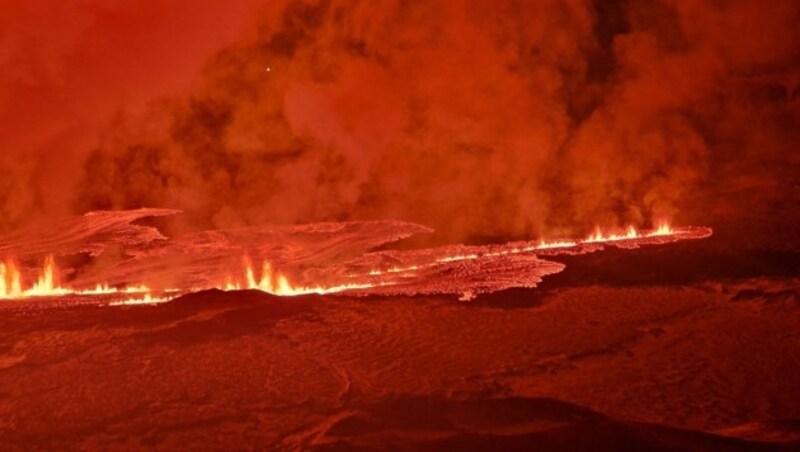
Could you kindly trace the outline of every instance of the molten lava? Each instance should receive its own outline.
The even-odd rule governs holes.
[[[49,256],[45,261],[38,277],[28,289],[24,288],[21,274],[14,260],[9,259],[4,263],[0,265],[0,298],[22,298],[48,296],[63,295],[72,292],[57,285],[56,280],[56,271],[53,257]]]
[[[58,271],[53,256],[48,256],[44,262],[37,278],[28,288],[24,288],[22,275],[13,259],[7,259],[4,263],[0,263],[0,299],[16,299],[73,295],[102,295],[122,293],[130,294],[135,293],[147,293],[151,290],[142,285],[119,288],[111,287],[105,284],[100,284],[90,289],[74,289],[61,286],[58,281]]]
[[[0,263],[0,298],[17,298],[23,295],[20,275],[13,261],[7,261],[4,263]]]
[[[293,296],[313,294],[329,294],[342,292],[350,290],[361,290],[375,287],[380,284],[372,283],[348,283],[339,285],[321,286],[322,285],[312,286],[294,285],[290,283],[287,276],[274,269],[273,265],[267,261],[263,263],[261,275],[257,280],[255,273],[251,265],[245,260],[245,276],[246,284],[234,283],[228,278],[225,284],[214,288],[229,291],[241,290],[245,288],[252,290],[259,290],[273,295],[282,296]]]
[[[610,233],[603,233],[599,226],[596,226],[594,232],[582,242],[584,243],[610,242],[613,241],[628,240],[646,237],[668,236],[676,233],[668,223],[661,223],[656,229],[642,233],[633,226],[629,224],[624,234]]]
[[[31,262],[52,239],[51,231],[58,226],[43,227],[40,240],[35,233],[17,233],[4,241],[0,237],[0,249],[22,250],[21,255],[0,263],[0,299],[17,299],[62,296],[101,297],[113,304],[145,304],[163,302],[186,293],[210,289],[227,290],[257,290],[280,296],[345,293],[359,295],[461,294],[464,299],[512,287],[535,287],[543,277],[563,270],[565,265],[540,258],[564,254],[582,254],[601,250],[607,245],[626,248],[708,237],[712,231],[707,228],[673,228],[664,223],[652,230],[638,230],[632,226],[623,231],[603,231],[598,227],[585,239],[544,240],[480,246],[459,245],[408,251],[369,251],[379,245],[429,230],[418,225],[400,222],[366,222],[332,223],[286,227],[203,232],[168,240],[150,228],[129,224],[137,219],[155,215],[169,215],[171,211],[151,209],[125,212],[96,212],[68,222],[78,240],[58,242],[59,249],[98,254],[111,244],[127,249],[129,257],[106,268],[64,273],[57,268],[54,256],[47,257],[39,268],[23,268],[17,262]],[[236,255],[252,255],[261,265],[252,265],[250,258],[237,265]],[[66,284],[58,275],[79,274]]]

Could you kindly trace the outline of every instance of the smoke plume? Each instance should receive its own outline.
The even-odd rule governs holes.
[[[648,224],[662,218],[697,218],[731,174],[750,168],[768,178],[772,167],[796,165],[800,56],[800,4],[792,0],[691,2],[673,1],[507,0],[490,2],[293,0],[263,2],[250,25],[208,57],[190,88],[156,98],[142,111],[114,116],[98,134],[98,144],[69,154],[81,168],[56,171],[64,203],[77,211],[161,206],[185,209],[189,227],[228,227],[237,225],[359,219],[397,219],[428,224],[450,239],[475,239],[485,235],[522,236],[571,234],[599,224]],[[19,219],[53,189],[37,160],[14,157],[0,161],[0,207],[7,218]],[[28,185],[21,196],[6,195]]]

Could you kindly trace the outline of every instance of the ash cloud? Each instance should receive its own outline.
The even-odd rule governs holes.
[[[792,1],[649,2],[557,1],[437,2],[439,1],[327,1],[264,2],[250,31],[209,58],[191,91],[156,102],[144,114],[121,116],[102,133],[102,144],[81,157],[82,171],[72,195],[75,210],[161,206],[185,209],[188,227],[226,227],[251,224],[390,218],[429,224],[448,239],[467,239],[485,235],[521,236],[573,234],[597,224],[646,224],[662,217],[697,219],[715,196],[714,186],[733,182],[729,175],[754,166],[767,179],[773,166],[796,165],[798,97],[800,5]],[[21,207],[4,201],[3,210]]]
[[[60,216],[74,211],[78,194],[77,186],[84,174],[83,168],[90,150],[104,137],[116,133],[107,126],[115,115],[141,111],[146,102],[167,95],[175,98],[189,89],[194,76],[212,52],[234,39],[251,20],[256,0],[231,0],[225,3],[184,0],[165,2],[154,0],[41,0],[34,2],[0,2],[0,123],[0,231],[10,230],[41,217]]]

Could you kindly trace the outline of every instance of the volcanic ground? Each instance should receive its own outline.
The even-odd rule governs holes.
[[[721,215],[712,220],[713,237],[627,249],[612,247],[589,254],[550,256],[546,259],[566,265],[562,272],[544,277],[536,288],[510,288],[460,301],[458,295],[312,295],[280,297],[253,290],[201,290],[161,304],[111,306],[76,296],[13,300],[0,302],[0,436],[5,449],[95,448],[344,450],[361,449],[485,450],[492,449],[788,450],[800,447],[800,284],[797,241],[791,242],[795,212],[790,209],[781,217],[762,212],[747,224]],[[135,230],[140,238],[153,239],[146,228]],[[104,234],[103,240],[114,242],[115,234]],[[56,248],[69,249],[62,240]]]

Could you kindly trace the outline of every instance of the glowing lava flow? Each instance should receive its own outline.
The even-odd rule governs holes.
[[[156,297],[151,295],[150,293],[146,293],[145,295],[139,298],[130,298],[122,300],[114,301],[108,303],[112,306],[133,305],[143,305],[156,304],[168,302],[174,299],[176,297],[172,296]]]
[[[49,256],[45,261],[38,278],[29,288],[25,289],[23,285],[21,273],[14,261],[9,259],[0,264],[0,299],[14,299],[61,296],[66,295],[99,295],[123,293],[127,294],[142,293],[149,293],[150,289],[143,285],[120,288],[109,287],[108,285],[98,284],[95,288],[83,290],[76,290],[61,286],[57,280],[57,271],[53,257]]]
[[[542,255],[579,254],[601,250],[604,244],[625,248],[635,248],[642,245],[667,243],[679,240],[708,237],[712,231],[707,228],[673,228],[666,224],[661,224],[654,229],[642,231],[630,226],[623,231],[604,231],[599,228],[583,239],[543,240],[479,246],[467,246],[457,245],[419,251],[372,253],[363,265],[357,260],[334,265],[329,268],[313,268],[311,274],[339,275],[348,280],[319,283],[313,276],[305,275],[305,280],[313,280],[314,284],[292,282],[287,274],[277,270],[270,261],[264,261],[260,269],[245,259],[241,278],[224,280],[215,276],[217,269],[209,268],[197,279],[177,289],[152,291],[146,286],[114,287],[99,283],[93,288],[74,288],[59,284],[58,270],[52,257],[47,258],[32,284],[26,285],[19,265],[13,259],[0,263],[0,299],[19,299],[61,296],[108,296],[100,300],[109,301],[111,305],[151,304],[169,301],[180,295],[201,290],[216,289],[231,291],[246,289],[262,291],[277,296],[320,295],[346,292],[356,294],[378,294],[457,293],[464,284],[477,293],[493,291],[495,287],[534,287],[541,277],[561,270],[563,265],[538,258]],[[392,266],[382,266],[378,262],[394,262]],[[139,294],[123,300],[125,294]],[[148,282],[147,272],[141,275]]]
[[[0,298],[21,298],[64,295],[72,291],[58,286],[55,280],[55,265],[52,257],[48,257],[45,262],[40,275],[31,287],[27,289],[23,289],[22,278],[17,266],[12,260],[8,260],[4,263],[0,265]]]
[[[372,288],[382,285],[387,285],[384,283],[348,283],[339,285],[325,286],[295,286],[291,284],[286,276],[275,270],[270,262],[265,261],[262,267],[261,279],[255,279],[255,273],[250,265],[246,261],[245,266],[246,283],[245,288],[253,290],[259,290],[273,295],[282,296],[293,296],[313,294],[329,294],[342,292],[350,290],[360,290]],[[218,288],[225,291],[241,290],[244,286],[229,281],[223,286]]]
[[[655,229],[643,232],[638,230],[632,226],[627,226],[625,234],[607,233],[603,233],[599,227],[596,227],[593,233],[583,240],[576,240],[562,239],[553,241],[541,240],[528,246],[520,247],[513,247],[507,250],[503,250],[495,252],[483,254],[485,256],[498,256],[564,248],[576,247],[586,244],[617,242],[621,241],[675,235],[676,231],[672,227],[667,224],[661,224]],[[435,263],[443,263],[464,260],[470,260],[480,258],[481,254],[467,254],[469,255],[452,256],[439,259]]]
[[[585,243],[612,242],[614,241],[627,240],[642,238],[673,235],[675,232],[667,223],[661,223],[656,229],[643,233],[639,232],[634,226],[628,226],[625,234],[616,234],[612,233],[608,234],[604,234],[599,227],[595,227],[594,232],[582,242]]]
[[[503,249],[482,253],[472,253],[447,256],[436,259],[426,264],[418,264],[405,267],[394,267],[384,270],[373,270],[368,273],[369,276],[380,276],[388,274],[409,273],[425,268],[430,268],[438,265],[456,262],[476,260],[483,257],[497,257],[541,251],[575,248],[585,245],[621,242],[660,237],[677,236],[680,231],[673,229],[668,223],[660,223],[654,230],[640,231],[633,226],[628,226],[624,233],[604,233],[598,225],[591,234],[582,240],[561,239],[550,241],[543,239],[537,242],[531,242],[523,246],[510,247]],[[355,278],[360,275],[351,275]]]
[[[0,263],[0,298],[17,298],[22,296],[22,288],[20,275],[13,261],[7,261],[4,263]]]
[[[90,296],[95,295],[128,294],[144,294],[144,296],[111,302],[112,305],[148,304],[170,301],[173,297],[169,296],[158,297],[153,295],[148,287],[143,285],[118,288],[100,284],[91,289],[78,290],[60,286],[57,281],[57,271],[53,257],[47,257],[38,278],[28,289],[24,288],[21,273],[12,259],[0,264],[0,299],[18,299],[72,295]],[[262,267],[260,278],[255,278],[255,272],[248,263],[245,267],[245,285],[230,282],[214,288],[228,291],[247,289],[258,290],[278,296],[292,296],[312,294],[328,294],[346,291],[367,289],[381,285],[377,283],[367,283],[361,284],[351,283],[328,286],[296,286],[291,284],[286,276],[276,271],[270,263],[265,261]],[[168,290],[162,292],[190,292],[210,288],[204,287],[185,291],[178,289]]]

